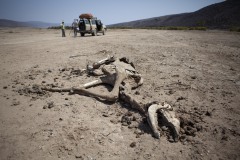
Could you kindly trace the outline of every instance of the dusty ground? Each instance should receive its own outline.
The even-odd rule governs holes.
[[[109,30],[105,36],[100,35],[95,37],[90,36],[73,38],[66,33],[67,37],[62,39],[60,31],[54,30],[18,28],[0,29],[0,77],[0,159],[50,159],[159,159],[240,159],[240,38],[240,34],[221,31],[166,31],[144,30]],[[145,118],[129,106],[120,102],[112,104],[89,97],[78,95],[70,95],[66,93],[34,92],[34,85],[42,85],[68,87],[93,80],[94,78],[79,74],[78,69],[84,69],[87,63],[96,61],[106,57],[108,55],[114,55],[118,57],[126,56],[133,61],[138,71],[142,74],[145,81],[143,86],[137,89],[138,93],[150,101],[165,101],[173,106],[181,122],[181,137],[179,142],[171,143],[164,130],[160,140],[153,138]],[[132,120],[128,126],[121,122],[123,116],[127,116]],[[97,88],[97,90],[104,90],[104,88]]]

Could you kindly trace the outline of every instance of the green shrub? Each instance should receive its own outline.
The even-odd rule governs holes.
[[[233,32],[240,32],[240,27],[231,27],[229,30]]]
[[[158,30],[203,30],[203,31],[207,30],[207,27],[202,27],[198,26],[196,27],[192,27],[176,26],[160,26],[158,27],[134,27],[136,28],[132,27],[108,27],[111,29],[143,29]]]
[[[52,27],[48,27],[48,29],[61,29],[61,26],[50,26]],[[70,26],[65,26],[65,29],[72,29],[72,27]]]
[[[205,20],[201,20],[196,23],[197,26],[201,26],[201,27],[205,26],[206,22]]]
[[[207,29],[207,27],[190,27],[189,30],[201,30],[206,31]]]

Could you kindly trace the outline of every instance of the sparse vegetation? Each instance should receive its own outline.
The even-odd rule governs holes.
[[[9,31],[6,33],[14,33],[14,31]]]
[[[204,27],[206,23],[206,21],[205,20],[201,20],[196,23],[197,26],[201,26]]]
[[[190,27],[178,26],[167,26],[165,27],[108,27],[111,29],[148,29],[163,30],[203,30],[203,31],[207,30],[207,27],[198,26],[194,27]]]
[[[229,30],[233,32],[240,32],[240,27],[231,27]]]
[[[48,27],[48,29],[61,29],[61,26],[50,26],[52,27]],[[72,29],[72,27],[70,26],[65,26],[65,29]]]

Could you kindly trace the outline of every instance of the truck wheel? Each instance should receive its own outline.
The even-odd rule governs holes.
[[[92,33],[92,36],[96,36],[97,33],[95,29]]]
[[[85,34],[83,33],[81,33],[82,38]]]
[[[103,29],[103,35],[105,35],[105,29]]]

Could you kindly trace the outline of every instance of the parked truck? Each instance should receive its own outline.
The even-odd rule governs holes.
[[[107,29],[105,25],[101,22],[102,21],[98,19],[91,14],[82,14],[78,17],[80,18],[78,25],[79,27],[79,31],[81,35],[81,36],[85,36],[85,34],[92,34],[92,36],[96,36],[99,33],[103,33],[101,34],[105,35]]]

